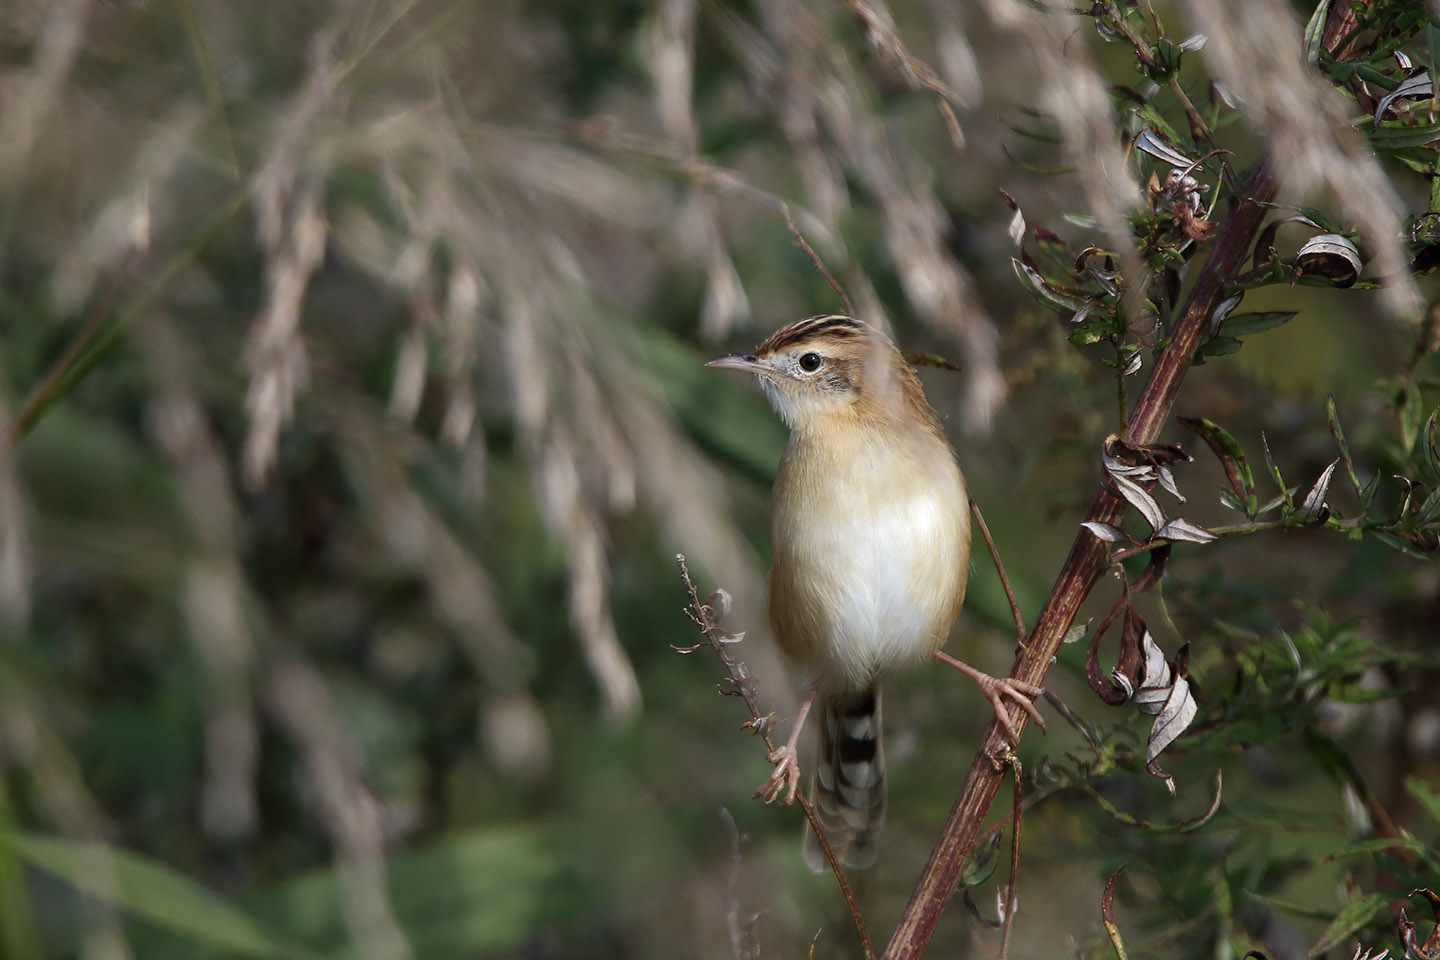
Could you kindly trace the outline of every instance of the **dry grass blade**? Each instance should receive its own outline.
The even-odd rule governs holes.
[[[0,180],[14,190],[23,184],[32,153],[44,123],[58,107],[64,96],[64,87],[83,41],[91,6],[88,0],[59,0],[46,6],[43,17],[37,16],[34,56],[28,70],[20,74],[0,116]]]
[[[343,867],[337,872],[341,889],[340,907],[359,960],[404,960],[414,954],[396,920],[385,884],[384,832],[380,805],[365,785],[354,758],[356,752],[333,705],[325,679],[310,666],[294,661],[274,667],[267,683],[270,707],[296,744],[319,819],[331,836],[337,862]]]
[[[154,383],[148,418],[151,431],[175,468],[195,545],[184,576],[181,610],[209,689],[205,698],[205,779],[201,799],[201,819],[208,834],[228,843],[251,837],[258,827],[258,800],[255,780],[259,757],[259,734],[251,692],[255,647],[246,625],[244,585],[236,533],[239,512],[230,483],[227,463],[212,434],[189,373],[200,365],[197,353],[165,318],[153,317],[141,324],[138,331]]]
[[[926,324],[960,344],[965,354],[964,398],[959,410],[967,431],[986,432],[1006,392],[998,364],[998,335],[987,312],[977,298],[973,278],[950,250],[947,237],[948,217],[929,175],[909,151],[902,150],[873,108],[874,84],[837,50],[824,44],[825,34],[807,8],[796,0],[783,0],[760,9],[766,36],[746,35],[763,47],[774,46],[774,58],[750,58],[755,70],[783,70],[786,82],[776,86],[775,102],[768,104],[800,159],[811,207],[829,227],[850,203],[841,170],[855,177],[874,200],[881,217],[884,241],[908,300]],[[905,69],[919,62],[905,52],[883,12],[872,4],[858,4],[851,8]],[[821,244],[825,259],[845,276],[866,319],[884,327],[884,315],[869,303],[865,288],[850,276],[848,254],[836,244]],[[942,90],[944,85],[927,66],[923,72]],[[930,84],[912,71],[917,83],[929,89]]]

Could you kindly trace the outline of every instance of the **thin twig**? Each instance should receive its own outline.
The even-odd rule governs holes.
[[[1047,702],[1086,742],[1093,750],[1098,744],[1095,734],[1088,724],[1081,720],[1058,695],[1048,688],[1042,693]]]
[[[1427,313],[1426,318],[1421,327],[1411,355],[1401,375],[1401,379],[1408,382],[1413,378],[1416,370],[1423,359],[1440,349],[1440,308],[1431,308]]]
[[[987,545],[1008,602],[1017,633],[1017,641],[1023,648],[1027,634],[1022,615],[1009,581],[995,543],[976,501],[971,496],[969,504],[979,530]]]
[[[1169,85],[1172,91],[1176,95],[1185,111],[1191,127],[1192,134],[1204,139],[1206,143],[1213,147],[1215,138],[1177,78],[1171,80]]]
[[[1007,960],[1014,918],[1018,900],[1017,886],[1022,829],[1023,786],[1022,767],[1018,757],[1011,753],[1007,759],[1006,765],[1010,769],[1014,786],[1012,809],[1012,835],[1010,872],[1006,903],[1004,923],[998,960]]]
[[[882,14],[863,0],[847,0],[846,5],[861,23],[873,48],[916,89],[926,90],[941,98],[942,103],[948,102],[963,107],[967,105],[966,99],[942,80],[933,68],[910,53],[894,29],[888,16]]]
[[[745,702],[752,718],[746,726],[761,738],[769,754],[777,749],[768,734],[774,712],[761,712],[757,686],[744,662],[731,656],[729,648],[741,638],[723,631],[719,625],[719,616],[711,604],[701,602],[683,554],[677,554],[675,560],[683,579],[689,600],[686,612],[699,630],[726,670],[733,689],[721,692],[740,696]],[[819,842],[838,883],[859,935],[866,960],[874,960],[873,946],[853,892],[809,800],[801,793],[796,798]],[[703,644],[677,649],[688,654]]]
[[[938,354],[932,353],[913,352],[905,354],[905,360],[913,366],[942,369],[954,372],[963,372],[964,368]]]
[[[217,122],[220,141],[223,157],[232,181],[239,182],[241,178],[233,134],[225,106],[224,93],[214,66],[214,62],[192,0],[182,0],[176,5],[182,20],[200,71],[205,97]]]
[[[1349,518],[1330,517],[1322,522],[1307,522],[1297,519],[1257,520],[1234,524],[1206,527],[1207,531],[1219,538],[1245,536],[1268,531],[1296,529],[1303,527],[1330,529],[1345,532],[1359,529],[1368,530],[1380,530],[1388,532],[1396,525],[1376,524],[1363,515]],[[1153,540],[1113,550],[1110,557],[1112,565],[1135,556],[1169,545],[1171,540]]]
[[[853,304],[847,294],[802,234],[792,216],[788,203],[781,203],[781,211],[788,227],[797,244],[805,252],[819,272],[823,275],[840,298],[847,316],[856,317]]]

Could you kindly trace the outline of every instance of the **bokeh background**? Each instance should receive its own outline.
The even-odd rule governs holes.
[[[775,957],[858,954],[832,881],[802,867],[799,813],[750,800],[767,767],[710,655],[671,650],[695,642],[673,556],[686,554],[702,592],[727,587],[744,657],[783,716],[795,695],[768,643],[762,609],[769,485],[786,436],[753,387],[702,365],[841,301],[786,228],[782,203],[866,318],[962,368],[923,370],[1029,618],[1038,610],[1098,480],[1097,450],[1122,409],[1107,348],[1072,346],[1066,321],[1017,282],[1005,189],[1025,213],[1079,248],[1113,225],[1151,160],[1119,155],[1107,91],[1145,85],[1127,45],[1108,43],[1088,19],[1009,0],[979,4],[531,0],[322,0],[220,5],[183,0],[15,0],[0,15],[0,627],[0,944],[12,957],[732,957],[732,929]],[[1320,857],[1370,833],[1367,799],[1431,842],[1437,829],[1406,780],[1440,778],[1435,655],[1440,569],[1379,543],[1308,530],[1178,549],[1151,624],[1167,652],[1187,639],[1206,717],[1244,721],[1176,754],[1176,800],[1132,758],[1148,725],[1089,694],[1082,643],[1065,647],[1050,687],[1112,747],[1092,790],[1114,808],[1163,825],[1203,813],[1222,768],[1226,802],[1204,831],[1169,836],[1124,825],[1083,789],[1058,790],[1028,814],[1014,956],[1098,955],[1106,949],[1097,903],[1108,872],[1129,862],[1118,908],[1139,955],[1229,956],[1249,942],[1300,957],[1354,892],[1350,861]],[[1324,399],[1332,397],[1367,477],[1405,458],[1390,381],[1409,366],[1424,391],[1436,374],[1409,327],[1372,294],[1282,286],[1252,293],[1246,309],[1300,310],[1299,318],[1193,370],[1178,409],[1225,424],[1257,456],[1262,430],[1291,483],[1307,485],[1333,457]],[[968,682],[935,668],[899,680],[886,701],[892,801],[882,862],[856,882],[881,944],[917,877],[989,716]],[[990,562],[977,558],[971,596],[949,649],[996,673],[1009,670],[1014,631]],[[1227,4],[1153,5],[1173,37],[1211,36],[1180,74],[1195,100],[1213,104],[1209,52],[1241,49]],[[1178,474],[1188,520],[1224,524],[1220,469],[1195,438],[1173,431],[1198,457]],[[1049,709],[1050,735],[1029,731],[1019,754],[1032,771],[1103,754]],[[990,954],[999,936],[955,900],[933,955]],[[1266,0],[1277,62],[1297,51],[1308,10]],[[1275,117],[1218,130],[1240,169],[1260,155]],[[1338,206],[1334,184],[1288,165],[1289,200]],[[1427,183],[1396,168],[1383,189],[1423,212]],[[979,915],[991,919],[1003,867],[973,890]],[[1246,663],[1258,683],[1231,686]]]

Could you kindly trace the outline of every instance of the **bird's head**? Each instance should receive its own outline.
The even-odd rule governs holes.
[[[836,417],[893,418],[916,399],[928,411],[918,380],[887,335],[863,322],[846,316],[828,315],[809,318],[782,328],[749,354],[724,356],[708,362],[707,366],[755,374],[776,411],[791,429],[808,429]]]

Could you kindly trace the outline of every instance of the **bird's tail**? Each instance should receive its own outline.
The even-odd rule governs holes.
[[[886,807],[885,767],[881,738],[881,702],[879,689],[874,687],[854,696],[824,696],[821,703],[820,744],[813,771],[811,796],[819,822],[837,858],[844,866],[858,869],[871,866],[876,859],[877,841],[885,823]],[[829,868],[820,844],[807,822],[803,849],[808,866],[818,873]]]

